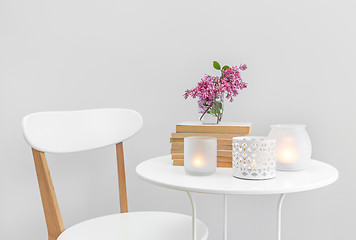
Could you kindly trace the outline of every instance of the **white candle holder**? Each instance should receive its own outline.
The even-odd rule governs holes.
[[[216,172],[217,164],[217,139],[208,137],[185,137],[184,140],[184,168],[187,173],[193,175],[210,175]]]
[[[307,165],[311,158],[311,142],[308,134],[305,129],[305,125],[299,124],[280,124],[278,125],[271,125],[271,130],[268,136],[277,140],[276,146],[277,156],[277,169],[280,170],[293,171],[306,169]]]
[[[252,180],[253,179],[259,180],[275,178],[276,174],[276,140],[265,137],[259,137],[252,136],[248,137],[233,137],[233,176],[239,178]]]

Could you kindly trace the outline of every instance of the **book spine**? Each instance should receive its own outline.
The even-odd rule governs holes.
[[[172,143],[171,145],[171,149],[174,150],[181,150],[183,149],[184,151],[184,143]],[[232,148],[232,144],[230,145],[225,145],[217,144],[217,150],[230,150],[231,152]]]
[[[184,154],[173,154],[171,155],[172,159],[173,160],[184,160]],[[217,162],[232,162],[232,158],[226,157],[217,157]]]
[[[176,125],[176,133],[203,133],[220,133],[249,134],[250,132],[250,126],[206,126],[183,125]]]
[[[191,133],[172,133],[171,136],[173,138],[182,138],[194,136],[199,136],[214,137],[218,139],[225,139],[230,140],[234,137],[248,136],[247,135],[249,134],[244,134],[232,133],[234,134],[228,133]]]
[[[218,150],[217,153],[218,158],[219,156],[222,157],[227,157],[232,158],[232,151],[226,150]],[[171,154],[184,154],[184,149],[171,149]]]
[[[217,165],[217,167],[230,168],[232,168],[232,162],[228,163],[229,162],[218,162]],[[182,160],[173,160],[173,165],[176,166],[184,166],[184,161]]]
[[[232,145],[232,140],[228,139],[217,139],[217,144],[220,145]],[[170,143],[182,143],[183,145],[184,141],[184,138],[170,138]]]

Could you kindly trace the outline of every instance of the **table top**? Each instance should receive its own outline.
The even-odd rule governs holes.
[[[245,180],[232,177],[232,168],[218,168],[215,174],[208,176],[194,176],[186,174],[183,166],[173,166],[171,156],[167,155],[147,160],[138,165],[136,169],[137,174],[144,180],[153,184],[173,189],[192,192],[219,194],[279,194],[305,191],[323,187],[333,183],[338,179],[338,171],[332,166],[326,163],[314,160],[310,161],[308,166],[305,170],[299,171],[277,171],[277,178],[266,180]]]

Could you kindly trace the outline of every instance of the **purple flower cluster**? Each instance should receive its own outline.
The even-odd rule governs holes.
[[[223,96],[226,92],[226,98],[233,102],[234,98],[239,94],[239,90],[241,90],[247,87],[247,83],[243,81],[239,72],[247,69],[246,63],[239,66],[241,67],[234,66],[221,69],[221,77],[206,75],[204,76],[195,88],[186,90],[183,96],[186,100],[190,96],[193,98],[199,97],[200,102],[204,102],[208,105],[218,97],[216,96]]]

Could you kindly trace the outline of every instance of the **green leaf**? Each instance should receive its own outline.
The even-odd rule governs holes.
[[[217,61],[213,61],[213,67],[218,70],[221,70],[221,66],[220,65]]]
[[[210,110],[211,114],[216,114],[216,110],[214,108]]]
[[[223,106],[223,104],[221,102],[217,105],[219,105],[219,110],[221,110]]]
[[[204,106],[208,106],[209,105],[205,103],[201,104]]]
[[[226,65],[221,69],[224,70],[231,68],[227,65]]]

